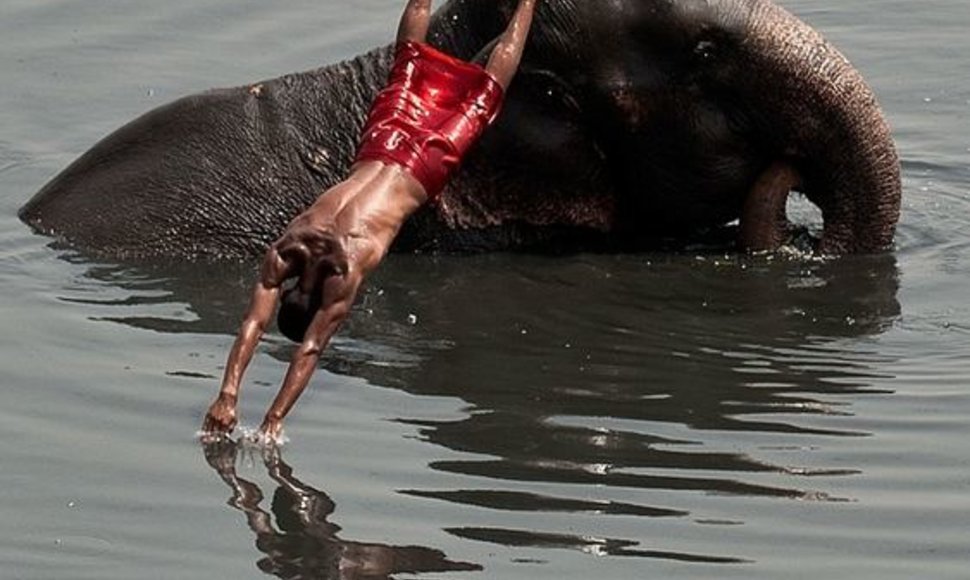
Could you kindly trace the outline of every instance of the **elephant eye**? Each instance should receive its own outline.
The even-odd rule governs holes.
[[[695,46],[693,52],[696,59],[701,62],[709,62],[715,59],[717,55],[717,45],[713,40],[706,39],[698,41]]]
[[[537,71],[533,70],[520,75],[515,81],[524,89],[531,93],[537,101],[541,102],[545,109],[555,111],[565,111],[571,113],[578,113],[581,108],[564,81],[553,73],[546,71]]]

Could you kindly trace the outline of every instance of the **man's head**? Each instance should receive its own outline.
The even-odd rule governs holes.
[[[295,245],[282,244],[278,251],[284,260],[291,261],[294,265],[295,284],[283,291],[277,316],[277,324],[281,333],[294,342],[302,343],[307,330],[319,310],[329,306],[330,301],[326,295],[327,280],[332,277],[345,275],[348,268],[346,255],[340,241],[330,233],[317,231],[297,234]]]

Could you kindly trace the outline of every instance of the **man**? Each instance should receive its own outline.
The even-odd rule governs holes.
[[[398,30],[396,56],[387,87],[378,96],[364,129],[356,161],[347,179],[322,194],[310,208],[295,218],[267,253],[244,320],[228,360],[220,392],[206,414],[202,428],[207,435],[229,433],[237,423],[236,407],[243,374],[282,294],[279,318],[280,331],[299,343],[280,389],[263,420],[259,434],[268,441],[279,441],[285,417],[307,385],[322,352],[350,310],[364,278],[381,262],[405,220],[423,204],[436,198],[465,153],[497,115],[506,89],[518,69],[537,0],[521,0],[505,31],[496,40],[484,68],[446,55],[425,44],[432,0],[408,0]],[[292,289],[282,292],[283,283],[298,278]]]

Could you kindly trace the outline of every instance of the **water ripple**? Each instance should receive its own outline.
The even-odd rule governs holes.
[[[637,549],[639,542],[634,541],[592,536],[583,536],[497,528],[450,528],[445,530],[459,537],[508,546],[529,547],[548,549],[563,549],[574,550],[596,556],[614,556],[648,558],[692,563],[715,564],[741,564],[751,562],[741,558],[713,556],[653,550]]]

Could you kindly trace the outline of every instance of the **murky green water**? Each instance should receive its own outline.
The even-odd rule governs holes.
[[[103,135],[147,109],[189,92],[306,69],[360,52],[391,37],[400,5],[395,1],[261,3],[225,0],[150,2],[3,0],[0,10],[0,300],[0,578],[139,578],[523,578],[966,578],[970,554],[970,382],[969,231],[970,211],[970,15],[963,0],[837,2],[794,0],[784,3],[840,46],[872,82],[895,128],[904,165],[905,199],[897,253],[825,263],[778,259],[656,254],[616,256],[394,256],[383,266],[288,424],[291,442],[277,458],[250,449],[200,448],[193,435],[214,392],[252,274],[252,265],[126,267],[85,261],[33,235],[14,218],[16,209],[51,176]],[[283,374],[289,345],[273,335],[256,359],[243,395],[243,423],[255,425]]]

